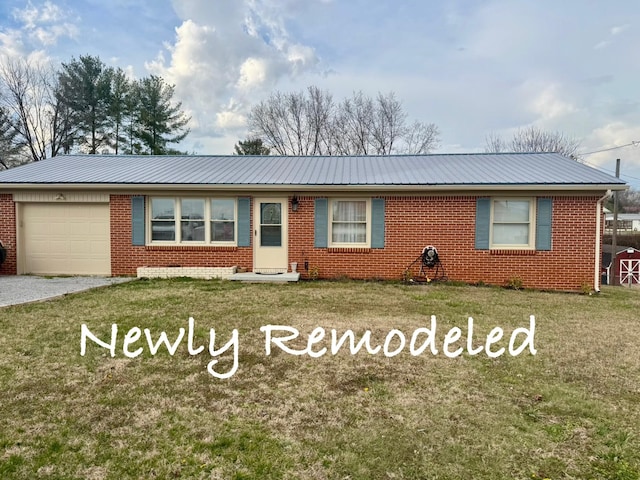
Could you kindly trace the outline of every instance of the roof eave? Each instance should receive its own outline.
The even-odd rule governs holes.
[[[94,190],[129,191],[133,190],[156,191],[179,190],[184,191],[209,189],[213,188],[224,191],[294,191],[298,192],[325,191],[375,191],[386,192],[409,191],[439,192],[446,191],[511,191],[515,190],[538,191],[601,191],[606,190],[619,191],[626,190],[630,187],[625,184],[479,184],[446,184],[436,185],[414,184],[395,185],[365,184],[354,185],[342,184],[219,184],[175,184],[115,183],[0,183],[0,190]]]

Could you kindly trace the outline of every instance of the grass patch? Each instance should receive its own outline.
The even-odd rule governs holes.
[[[640,355],[639,290],[606,288],[598,297],[451,285],[409,286],[378,282],[307,282],[289,285],[269,285],[177,279],[133,282],[73,295],[52,301],[0,309],[0,478],[120,479],[135,478],[255,479],[467,479],[640,479]],[[288,345],[304,349],[307,336],[317,326],[344,332],[350,328],[358,337],[368,329],[375,343],[382,343],[390,329],[401,329],[408,338],[417,327],[429,327],[430,315],[436,315],[440,350],[445,332],[457,325],[464,333],[457,346],[465,346],[467,316],[475,318],[474,345],[480,345],[494,326],[504,328],[506,339],[515,328],[527,326],[529,315],[536,315],[535,355],[487,357],[485,353],[448,358],[442,354],[411,356],[406,350],[394,357],[342,351],[317,358],[290,355],[275,348],[267,357],[262,325],[283,325],[297,328],[303,336]],[[145,347],[136,359],[123,355],[122,338],[130,328],[149,328],[155,341],[163,330],[172,342],[191,316],[196,320],[192,347],[205,346],[203,354],[189,355],[186,336],[172,357],[164,347],[152,356],[143,337],[129,349]],[[217,349],[230,339],[234,328],[239,332],[239,367],[234,376],[222,381],[207,373],[209,329],[215,328]],[[84,323],[101,339],[109,339],[113,322],[120,329],[115,356],[89,341],[86,356],[80,356],[80,325]],[[233,364],[231,349],[215,367],[226,372]],[[323,340],[313,350],[330,345]]]

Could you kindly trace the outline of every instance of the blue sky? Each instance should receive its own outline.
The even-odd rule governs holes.
[[[635,54],[640,50],[640,4],[635,0],[549,0],[525,1],[503,0],[394,0],[84,0],[3,0],[0,4],[0,55],[21,55],[58,64],[84,54],[98,55],[106,64],[123,67],[135,78],[157,73],[176,86],[176,96],[192,116],[192,132],[180,148],[203,154],[231,154],[235,143],[246,136],[245,117],[251,106],[275,90],[298,91],[312,85],[329,90],[338,101],[360,90],[371,96],[394,91],[411,119],[435,123],[441,129],[441,152],[483,152],[486,136],[492,133],[509,136],[519,129],[533,125],[581,139],[581,152],[616,149],[584,156],[585,162],[612,173],[616,158],[622,158],[622,175],[634,188],[640,189],[640,100],[639,88],[640,66]]]

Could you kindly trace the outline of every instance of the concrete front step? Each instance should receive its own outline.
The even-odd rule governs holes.
[[[226,278],[232,281],[255,282],[274,283],[298,282],[300,278],[300,272],[292,273],[264,274],[252,272],[246,272],[244,273],[236,273]]]

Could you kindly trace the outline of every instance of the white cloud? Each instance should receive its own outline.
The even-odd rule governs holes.
[[[613,35],[614,36],[619,34],[626,30],[630,25],[629,24],[625,24],[623,25],[615,26],[611,28],[611,35]]]
[[[237,86],[239,90],[250,90],[263,85],[267,76],[267,64],[265,60],[251,57],[246,60],[240,67],[240,78],[238,79]]]
[[[39,16],[39,9],[30,2],[22,9],[15,8],[13,11],[13,15],[15,19],[23,23],[26,29],[31,29],[35,28],[38,22]]]
[[[60,22],[64,17],[65,19],[65,14],[62,9],[48,0],[44,2],[44,3],[40,11],[40,19],[39,19],[41,23],[53,23]]]
[[[223,129],[237,130],[242,129],[246,126],[246,117],[242,114],[238,112],[228,111],[223,111],[216,114],[216,126]]]
[[[75,25],[68,23],[57,25],[52,25],[46,28],[42,27],[35,28],[30,34],[45,46],[55,45],[60,37],[66,37],[73,38],[77,36],[78,30]]]
[[[611,174],[615,173],[616,159],[621,159],[621,178],[631,185],[635,190],[640,189],[640,125],[617,121],[613,121],[595,128],[585,139],[581,152],[597,152],[585,156],[584,159],[589,165],[597,167]]]
[[[0,31],[0,51],[2,51],[4,56],[11,58],[21,56],[24,52],[25,47],[20,34],[18,30],[11,29],[4,32]]]
[[[218,137],[226,132],[236,135],[243,135],[242,129],[246,128],[246,116],[252,103],[277,87],[280,82],[315,69],[318,63],[316,54],[313,47],[291,39],[285,25],[286,3],[272,4],[265,0],[250,0],[211,3],[207,0],[196,0],[185,2],[174,0],[174,7],[179,16],[183,18],[182,24],[176,28],[174,41],[165,44],[165,48],[155,59],[145,65],[149,72],[160,75],[175,86],[176,95],[187,109],[193,111],[192,131],[190,140],[211,146],[208,137]],[[209,151],[201,153],[220,153]]]
[[[79,32],[77,25],[67,20],[74,15],[69,11],[63,11],[63,9],[49,0],[47,0],[39,6],[29,1],[23,9],[14,8],[12,12],[15,19],[22,25],[19,33],[15,31],[13,33],[20,36],[25,35],[41,47],[49,47],[56,44],[61,37],[76,38]]]
[[[582,151],[591,151],[639,140],[640,106],[635,79],[640,76],[640,66],[629,55],[640,48],[640,12],[636,0],[624,0],[620,9],[607,8],[599,3],[580,0],[525,2],[506,0],[427,2],[412,0],[404,3],[318,0],[172,0],[168,2],[143,2],[136,0],[13,0],[21,9],[0,8],[13,14],[0,19],[0,53],[44,59],[52,55],[58,62],[90,51],[126,69],[129,75],[158,74],[175,87],[175,98],[192,117],[190,135],[178,148],[201,153],[231,153],[236,142],[246,136],[246,117],[251,107],[277,89],[285,92],[300,91],[312,84],[329,91],[338,102],[358,90],[375,97],[376,93],[393,91],[403,103],[410,119],[437,123],[442,133],[442,151],[482,151],[487,133],[508,134],[531,124],[583,140]],[[640,170],[640,148],[627,148],[597,157],[606,163],[607,156],[624,155],[623,165],[635,162]]]
[[[311,47],[298,44],[294,44],[289,46],[286,51],[286,57],[291,66],[292,73],[304,72],[310,67],[314,67],[318,61],[314,51]]]
[[[629,28],[630,24],[621,24],[623,25],[618,25],[611,28],[609,32],[611,38],[603,40],[597,43],[593,48],[599,50],[608,47],[614,43],[613,37],[615,37],[623,32]]]
[[[578,110],[575,106],[565,100],[566,96],[562,94],[560,87],[555,84],[544,86],[537,94],[533,95],[530,104],[530,108],[538,118],[540,122],[544,122],[568,116],[574,113]]]
[[[588,137],[586,143],[587,147],[582,150],[587,151],[606,150],[588,156],[589,162],[598,165],[606,164],[611,162],[612,157],[625,157],[627,161],[631,161],[640,163],[640,125],[631,125],[624,122],[615,121],[594,129]]]

